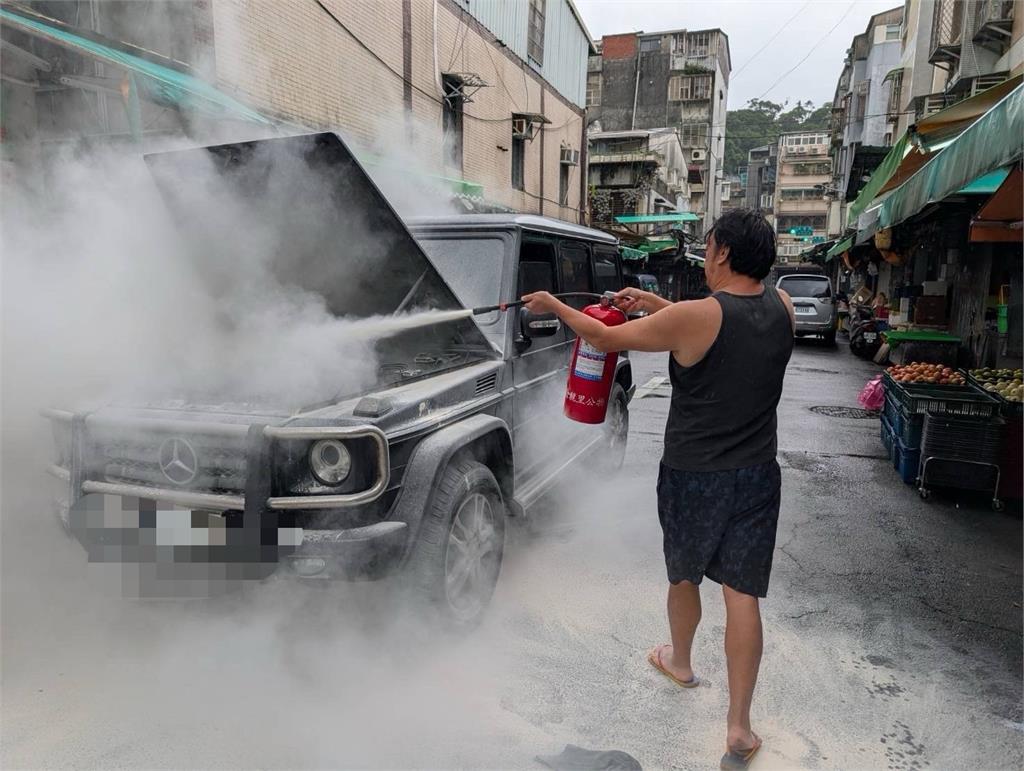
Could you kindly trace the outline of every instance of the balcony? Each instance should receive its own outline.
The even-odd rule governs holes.
[[[1011,33],[1013,24],[1015,0],[976,0],[974,41],[979,45],[1001,54],[1005,52],[1011,42]]]
[[[963,0],[937,0],[934,6],[929,58],[931,64],[948,63],[952,64],[958,62],[960,54],[963,13]]]
[[[829,144],[814,144],[812,145],[802,145],[784,146],[784,151],[787,163],[796,160],[808,159],[818,156],[829,156]]]
[[[939,92],[918,97],[913,100],[913,105],[915,120],[920,120],[930,115],[946,108],[962,100],[962,96],[956,94],[950,93]]]
[[[711,55],[690,55],[678,53],[673,53],[671,57],[671,69],[675,71],[685,71],[690,74],[705,73],[713,72],[715,67],[715,56]]]
[[[603,150],[595,151],[591,150],[588,160],[590,165],[613,164],[632,164],[636,163],[660,165],[664,165],[664,157],[662,153],[652,150],[641,150],[625,151]]]

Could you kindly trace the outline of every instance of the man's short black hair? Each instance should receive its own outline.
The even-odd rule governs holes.
[[[760,280],[764,279],[769,273],[776,259],[776,238],[774,230],[760,211],[744,208],[726,210],[713,224],[707,235],[708,240],[714,234],[716,244],[720,247],[729,247],[729,262],[732,271]]]

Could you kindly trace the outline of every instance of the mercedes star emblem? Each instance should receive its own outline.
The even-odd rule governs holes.
[[[186,485],[195,479],[198,469],[198,461],[195,451],[190,443],[185,439],[174,437],[163,442],[160,448],[159,461],[160,470],[169,481],[176,485]]]

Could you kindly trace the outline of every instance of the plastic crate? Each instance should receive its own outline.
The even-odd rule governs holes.
[[[894,436],[893,447],[894,452],[893,465],[903,482],[907,484],[912,484],[916,482],[918,477],[921,454],[921,449],[908,447],[900,440],[898,436]]]
[[[921,482],[928,487],[936,487],[972,491],[983,491],[992,492],[995,486],[997,469],[993,466],[978,465],[961,460],[954,460],[942,458],[930,459],[923,470],[924,478]]]
[[[887,457],[891,462],[893,455],[894,433],[892,427],[883,414],[880,420],[880,434],[882,444],[887,453]]]
[[[915,449],[921,447],[924,415],[911,415],[904,407],[896,407],[895,416],[895,422],[891,424],[894,431],[905,445]]]
[[[890,427],[894,427],[895,423],[896,423],[899,406],[895,399],[895,396],[887,393],[883,405],[883,411],[882,415],[888,422]]]
[[[962,386],[951,385],[909,384],[896,384],[892,391],[898,403],[911,415],[923,415],[927,413],[938,415],[984,417],[992,417],[999,412],[999,402],[988,393],[970,384]]]
[[[961,460],[998,465],[1002,456],[1003,442],[1006,424],[1001,418],[980,419],[944,416],[929,414],[924,419],[923,439],[921,448],[924,456],[949,460]]]
[[[1002,416],[1010,418],[1017,418],[1024,417],[1024,403],[1009,401],[1005,399],[998,394],[985,390],[984,385],[986,384],[980,382],[972,375],[967,370],[961,369],[960,372],[965,375],[968,382],[983,391],[998,402],[1000,406],[999,412]]]

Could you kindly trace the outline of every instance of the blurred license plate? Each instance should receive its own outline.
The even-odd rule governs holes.
[[[815,315],[816,311],[813,307],[807,306],[795,306],[795,313],[799,315]]]
[[[866,342],[874,342],[877,337],[876,333],[868,332],[864,334],[864,338]]]

